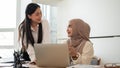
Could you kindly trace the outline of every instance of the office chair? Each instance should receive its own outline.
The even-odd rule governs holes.
[[[91,65],[100,65],[101,60],[102,59],[96,56],[94,56],[91,61]]]

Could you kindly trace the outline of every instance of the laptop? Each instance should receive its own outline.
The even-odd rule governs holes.
[[[68,45],[66,44],[34,44],[35,51],[35,55],[37,60],[36,64],[38,65],[36,66],[43,67],[68,67],[70,64],[69,53],[68,49]]]

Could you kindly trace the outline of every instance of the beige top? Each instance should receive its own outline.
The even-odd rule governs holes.
[[[85,44],[85,47],[84,45],[82,53],[81,55],[78,51],[78,54],[79,56],[77,60],[73,60],[72,58],[73,64],[90,64],[91,61],[94,54],[93,45],[91,42],[87,41]]]
[[[90,28],[89,24],[88,24],[84,21],[81,19],[72,19],[69,21],[69,25],[71,29],[72,27],[72,35],[71,35],[69,40],[68,38],[68,45],[71,45],[76,51],[78,55],[75,55],[78,57],[77,60],[75,60],[71,59],[73,60],[73,64],[90,64],[92,58],[94,53],[93,48],[93,46],[89,39],[90,32]]]
[[[47,20],[42,20],[42,24],[43,32],[43,38],[42,43],[50,43],[50,34],[49,25]],[[35,60],[36,60],[35,55],[34,49],[32,45],[30,44],[28,44],[28,46],[27,51],[31,60],[31,62]],[[35,43],[37,43],[38,35],[38,30],[35,31],[31,26],[32,33]],[[24,42],[23,42],[26,47],[25,43],[26,45],[26,39],[25,41],[26,37],[24,37]],[[26,36],[25,34],[24,36]]]

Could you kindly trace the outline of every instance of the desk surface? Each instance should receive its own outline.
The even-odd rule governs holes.
[[[65,67],[68,68],[105,68],[103,66],[93,65],[73,65],[75,66]],[[22,68],[63,68],[61,67],[39,67],[35,65],[25,64],[21,65],[24,67]],[[10,64],[6,64],[0,63],[0,68],[12,68],[14,67]]]
[[[78,64],[76,65],[75,65],[68,67],[65,68],[105,68],[103,66],[95,65],[82,65]],[[37,67],[36,65],[24,64],[23,65],[25,68],[26,66],[30,68],[61,68],[59,67]]]
[[[98,65],[81,65],[81,64],[73,65],[74,66],[66,67],[66,68],[105,68],[103,66],[98,66]],[[22,64],[23,68],[58,68],[58,67],[39,67],[37,65],[32,65],[28,63],[27,64]],[[0,68],[13,68],[13,63],[3,63],[3,62],[1,62],[2,60],[0,59]],[[60,68],[60,67],[59,68]]]
[[[93,65],[83,65],[77,64],[79,65],[75,65],[68,67],[65,68],[105,68],[103,66]],[[21,65],[24,67],[22,68],[61,68],[59,67],[39,67],[36,65],[26,64]],[[0,63],[0,68],[13,68],[12,64],[10,63]]]

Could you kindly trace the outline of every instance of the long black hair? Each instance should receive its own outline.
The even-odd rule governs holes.
[[[27,45],[27,48],[29,43],[32,44],[33,47],[35,42],[31,31],[31,20],[28,16],[28,15],[32,15],[36,10],[37,8],[41,8],[40,7],[38,4],[34,3],[31,3],[27,5],[25,12],[25,18],[21,24],[20,23],[18,30],[19,28],[19,39],[21,36],[22,40],[21,38],[22,42],[22,47],[24,45],[23,40],[24,40],[24,35],[26,35],[26,44],[25,45]],[[42,41],[43,32],[42,31],[42,25],[43,24],[39,23],[38,37],[38,39],[37,43],[41,43]],[[21,34],[22,32],[22,36]]]

